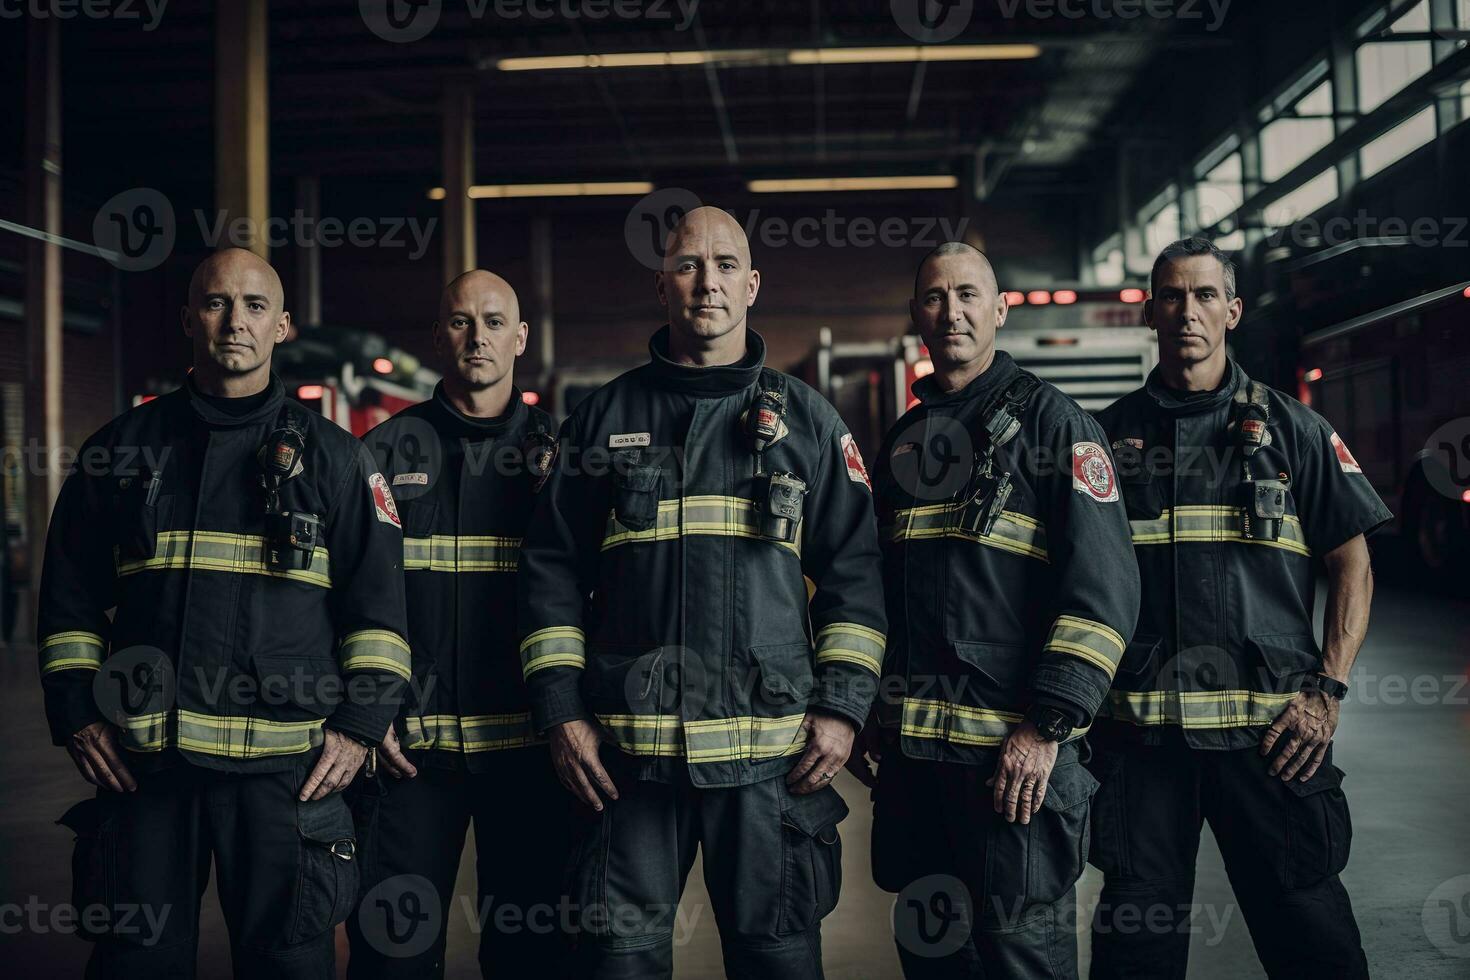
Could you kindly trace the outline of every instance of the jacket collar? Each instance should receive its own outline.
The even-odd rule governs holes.
[[[650,362],[647,369],[652,379],[661,386],[698,397],[723,397],[745,390],[757,381],[764,364],[766,346],[762,337],[752,329],[746,329],[747,347],[746,355],[736,364],[707,367],[696,367],[677,363],[669,358],[669,326],[665,325],[654,334],[649,342]]]
[[[1221,386],[1213,391],[1185,394],[1170,388],[1164,384],[1158,365],[1151,371],[1144,386],[1146,394],[1156,407],[1166,413],[1176,415],[1193,415],[1218,409],[1221,404],[1229,402],[1240,387],[1250,382],[1234,359],[1228,359],[1225,377]]]
[[[221,411],[210,404],[198,388],[191,372],[186,378],[183,388],[187,393],[187,401],[197,418],[210,428],[239,428],[273,420],[278,414],[285,399],[284,385],[279,376],[272,371],[267,389],[269,393],[265,400],[251,412],[237,416]]]
[[[484,418],[468,416],[455,408],[446,395],[442,381],[435,386],[432,400],[449,432],[475,439],[498,437],[519,424],[528,412],[521,390],[517,386],[512,386],[510,403],[506,411],[499,416]]]
[[[983,400],[1009,382],[1019,370],[1011,356],[1003,350],[996,350],[992,363],[979,375],[958,391],[947,393],[941,390],[935,375],[931,374],[915,381],[910,389],[926,408],[932,408],[960,405],[975,400]]]

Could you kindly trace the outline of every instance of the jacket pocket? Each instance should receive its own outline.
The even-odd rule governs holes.
[[[1118,681],[1123,681],[1117,686],[1129,690],[1141,690],[1146,689],[1158,672],[1162,638],[1155,635],[1137,634],[1128,643],[1115,675]]]
[[[296,945],[318,937],[346,919],[356,901],[359,882],[359,869],[355,859],[357,844],[350,808],[340,793],[334,793],[320,800],[296,803],[297,823],[300,840],[298,886],[290,943]]]
[[[93,915],[82,914],[90,908],[100,907],[107,910],[107,919],[111,918],[117,898],[116,835],[111,806],[102,798],[94,798],[74,804],[55,822],[72,830],[75,836],[71,864],[72,878],[71,901],[78,914],[78,930],[85,939],[94,940],[105,937],[111,929],[89,930],[89,926],[94,924]]]
[[[805,641],[752,647],[750,651],[755,672],[752,678],[750,701],[751,706],[771,709],[777,715],[788,715],[805,709],[814,686],[811,648]]]
[[[641,531],[653,528],[657,524],[661,470],[654,465],[621,460],[617,460],[613,474],[613,506],[618,522],[631,530]]]
[[[257,684],[256,701],[262,717],[289,720],[299,719],[303,713],[316,718],[327,718],[345,699],[344,681],[337,663],[333,660],[267,656],[254,658],[254,671]],[[227,714],[240,713],[231,709]]]
[[[1286,889],[1298,889],[1308,887],[1344,870],[1349,858],[1352,831],[1350,813],[1341,785],[1344,773],[1332,764],[1329,756],[1315,775],[1305,783],[1295,779],[1284,782],[1290,791],[1287,822]]]
[[[119,561],[124,563],[147,560],[155,557],[157,552],[157,534],[167,528],[174,509],[174,496],[162,495],[149,503],[147,489],[149,479],[145,476],[119,478],[115,483],[113,495],[110,502],[112,531]]]
[[[1308,672],[1317,670],[1321,664],[1321,658],[1313,636],[1306,634],[1262,634],[1247,638],[1246,645],[1255,652],[1260,666],[1264,668],[1260,689],[1281,692],[1296,690],[1291,680]]]
[[[775,787],[782,800],[783,882],[779,934],[785,935],[807,931],[835,908],[840,893],[842,844],[837,826],[848,814],[848,807],[834,788],[829,786],[810,794],[794,795],[783,784]]]
[[[438,502],[428,497],[421,497],[396,503],[402,525],[402,533],[405,538],[427,538],[432,534],[438,509]]]
[[[1023,645],[964,641],[952,641],[954,652],[958,660],[971,669],[965,680],[972,696],[967,702],[994,709],[1003,710],[1021,705],[1026,698],[1032,664]]]

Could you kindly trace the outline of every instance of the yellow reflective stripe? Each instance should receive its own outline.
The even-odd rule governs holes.
[[[381,670],[408,679],[411,672],[411,652],[408,643],[397,634],[389,630],[367,629],[350,633],[343,638],[339,651],[340,666],[344,672],[356,670]]]
[[[407,737],[406,747],[413,749],[444,750],[470,753],[523,747],[544,742],[533,731],[529,712],[466,716],[444,715],[411,716],[406,719]]]
[[[989,535],[975,534],[961,529],[957,523],[965,504],[952,502],[898,510],[892,524],[883,528],[884,537],[891,542],[945,538],[964,540],[1042,561],[1048,561],[1045,528],[1036,518],[1013,511],[1002,511]]]
[[[1285,514],[1276,542],[1243,538],[1240,507],[1224,505],[1184,505],[1176,508],[1163,510],[1158,518],[1129,521],[1134,546],[1188,542],[1235,542],[1273,547],[1308,556],[1310,552],[1299,517]]]
[[[776,718],[744,716],[684,721],[676,716],[660,715],[598,714],[598,719],[622,751],[633,755],[684,758],[692,764],[771,759],[799,753],[805,747],[806,737],[802,724],[805,712]]]
[[[486,535],[463,536],[435,534],[425,538],[404,538],[404,571],[422,570],[455,573],[464,572],[513,572],[517,570],[521,538]]]
[[[1077,656],[1104,671],[1111,680],[1122,657],[1126,644],[1117,632],[1105,624],[1070,615],[1060,615],[1054,623],[1044,649]]]
[[[1244,690],[1205,692],[1154,691],[1133,692],[1113,690],[1098,714],[1115,720],[1142,726],[1179,725],[1186,729],[1215,729],[1269,725],[1296,696],[1297,692],[1267,693]]]
[[[523,677],[528,677],[536,671],[549,667],[568,666],[580,669],[585,667],[585,636],[581,629],[573,627],[548,627],[534,632],[523,639],[519,649],[523,670]]]
[[[902,703],[900,730],[903,735],[916,738],[942,741],[965,746],[999,746],[1024,718],[1021,714],[974,707],[946,701],[905,697]],[[1073,730],[1067,741],[1084,736],[1091,726]]]
[[[152,558],[117,563],[116,574],[120,577],[147,571],[187,569],[255,574],[301,582],[327,588],[331,586],[329,554],[326,548],[318,547],[314,551],[308,568],[299,570],[276,570],[265,565],[266,546],[263,536],[215,532],[185,530],[160,532],[155,537],[155,553]]]
[[[866,668],[876,674],[881,675],[886,636],[878,631],[853,623],[834,623],[823,628],[817,633],[815,663],[820,664],[827,662],[850,662]]]
[[[322,743],[322,719],[291,722],[284,722],[240,716],[220,716],[180,709],[175,713],[161,712],[125,717],[121,733],[124,746],[133,751],[158,751],[170,746],[209,755],[238,759],[246,759],[302,753]]]
[[[84,631],[67,631],[47,636],[40,644],[41,665],[40,670],[42,675],[66,669],[100,669],[105,648],[104,640],[100,635]]]
[[[660,501],[655,525],[647,530],[631,530],[617,520],[615,511],[609,511],[601,549],[606,550],[625,544],[676,540],[682,536],[710,535],[762,539],[752,501],[743,498],[715,495],[700,495]],[[769,541],[796,554],[800,553],[800,532],[794,542]]]

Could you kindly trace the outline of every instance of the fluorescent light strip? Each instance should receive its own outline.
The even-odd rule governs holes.
[[[952,189],[958,186],[957,177],[950,175],[929,175],[923,176],[851,177],[772,179],[751,180],[746,185],[751,193],[829,192],[903,190],[935,190]]]
[[[500,71],[523,71],[604,68],[639,68],[714,64],[734,67],[769,65],[820,65],[1015,60],[1035,59],[1041,55],[1041,48],[1034,44],[967,44],[959,45],[856,47],[789,49],[739,49],[704,51],[658,51],[502,58],[494,64]]]
[[[515,198],[643,195],[655,189],[653,183],[630,181],[626,182],[585,182],[493,185],[471,185],[466,195],[471,199],[500,199]],[[443,200],[447,196],[444,187],[433,187],[426,193],[430,200]]]

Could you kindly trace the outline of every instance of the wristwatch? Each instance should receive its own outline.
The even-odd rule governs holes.
[[[1349,690],[1348,685],[1322,673],[1318,673],[1307,678],[1304,685],[1304,689],[1315,690],[1338,701],[1344,700]]]
[[[1032,707],[1025,717],[1034,724],[1042,738],[1047,741],[1061,742],[1070,736],[1073,727],[1064,712],[1054,707],[1039,705]]]

